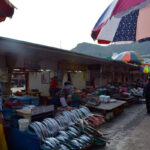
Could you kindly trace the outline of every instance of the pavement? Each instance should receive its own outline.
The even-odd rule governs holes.
[[[90,150],[150,150],[150,114],[149,116],[146,112],[146,108],[145,104],[138,104],[129,107],[125,109],[123,113],[110,122],[107,123],[102,126],[101,131],[108,133],[109,141],[109,143],[104,147],[93,148]]]
[[[120,149],[125,150],[150,150],[150,116],[146,116],[141,123],[137,125],[133,131],[121,141],[120,142],[116,147],[116,150],[122,150]]]

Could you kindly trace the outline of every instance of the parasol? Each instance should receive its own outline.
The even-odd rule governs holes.
[[[0,0],[0,22],[5,20],[7,16],[8,17],[12,17],[14,13],[14,9],[15,7],[7,0]]]
[[[144,65],[146,64],[140,66],[140,71],[144,73],[150,73],[150,65],[146,65],[148,64]]]
[[[97,22],[92,31],[92,37],[94,40],[98,40],[99,45],[100,44],[108,44],[112,42],[133,41],[146,40],[150,38],[150,27],[149,29],[150,23],[150,0],[113,0],[113,1],[107,8]]]
[[[143,60],[136,52],[132,51],[125,51],[127,52],[123,52],[118,55],[113,59],[117,61],[128,62],[129,63],[141,65],[143,62]]]

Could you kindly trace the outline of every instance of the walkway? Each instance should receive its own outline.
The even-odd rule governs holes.
[[[125,109],[125,110],[122,114],[112,121],[108,123],[104,124],[104,125],[101,130],[105,131],[105,132],[109,133],[110,141],[110,143],[105,146],[107,147],[99,148],[94,148],[91,150],[150,150],[150,115],[147,115],[146,112],[145,105],[143,104],[138,104],[140,105],[135,105]]]

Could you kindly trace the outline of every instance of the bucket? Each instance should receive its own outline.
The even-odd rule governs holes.
[[[19,119],[18,121],[19,127],[20,132],[21,131],[25,131],[28,127],[29,123],[29,120],[27,119]]]

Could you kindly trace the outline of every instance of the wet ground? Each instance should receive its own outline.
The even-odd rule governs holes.
[[[102,126],[101,130],[104,132],[109,134],[109,139],[110,137],[109,143],[105,147],[93,148],[90,150],[150,150],[150,115],[147,115],[145,105],[143,104],[138,104],[129,107],[125,109],[123,113],[110,122],[108,122]],[[146,141],[145,139],[146,137]]]

